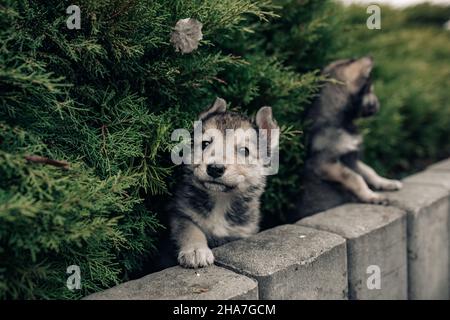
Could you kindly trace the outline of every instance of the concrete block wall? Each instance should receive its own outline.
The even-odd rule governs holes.
[[[260,299],[347,299],[347,270],[346,247],[345,239],[338,235],[306,227],[290,225],[284,225],[260,233],[247,239],[229,243],[214,250],[217,264],[238,273],[257,280]]]
[[[249,238],[229,243],[214,249],[217,265],[197,270],[172,267],[91,295],[84,299],[291,299],[449,299],[450,289],[450,159],[431,165],[427,170],[403,179],[405,186],[401,191],[386,193],[391,202],[389,206],[358,204],[346,204],[301,220],[294,224],[280,226],[262,232]]]
[[[216,266],[194,270],[176,266],[151,274],[139,279],[126,282],[117,286],[101,292],[93,294],[84,299],[89,300],[197,300],[232,299],[253,300],[258,299],[258,284],[256,281],[223,268]]]
[[[392,207],[375,206],[360,204],[347,204],[301,220],[297,224],[338,234],[347,240],[349,299],[407,299],[407,261],[406,248],[407,244],[406,225],[406,212],[402,210]],[[380,271],[380,288],[367,287],[367,282],[371,273]]]
[[[405,182],[403,189],[398,192],[388,194],[393,205],[403,209],[407,212],[408,258],[408,298],[413,299],[448,299],[449,259],[448,255],[449,249],[448,225],[449,209],[448,191],[440,187],[426,184]]]

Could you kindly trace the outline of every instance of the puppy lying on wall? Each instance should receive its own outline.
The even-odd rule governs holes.
[[[260,156],[260,148],[262,140],[267,139],[263,147],[277,148],[277,143],[271,145],[271,132],[278,127],[272,116],[272,111],[270,107],[264,107],[259,110],[254,121],[241,114],[226,111],[226,102],[222,99],[217,99],[211,107],[200,115],[200,119],[202,126],[201,161],[185,166],[184,180],[177,190],[174,202],[170,210],[171,218],[171,235],[176,247],[178,263],[182,266],[192,268],[203,267],[213,264],[214,258],[211,248],[233,240],[247,237],[258,232],[260,219],[260,198],[265,188],[266,178],[264,172],[264,165]],[[226,152],[219,156],[220,151],[224,150],[231,137],[231,159],[222,160]],[[254,132],[257,139],[248,139],[244,133],[249,129]],[[226,133],[228,129],[234,130],[230,137]],[[262,129],[267,131],[258,131]],[[213,137],[210,132],[214,133]]]
[[[386,197],[373,191],[369,186],[378,190],[399,190],[402,186],[400,181],[387,179],[379,176],[375,171],[359,159],[362,145],[362,138],[353,122],[358,118],[371,116],[378,112],[380,106],[371,82],[371,73],[373,66],[373,59],[369,57],[364,57],[360,59],[334,61],[324,69],[323,74],[338,82],[329,82],[324,85],[318,98],[307,114],[307,122],[310,126],[307,147],[308,151],[303,174],[304,180],[303,189],[296,211],[292,216],[293,221],[336,206],[346,202],[359,201],[364,203],[381,204],[387,203]]]

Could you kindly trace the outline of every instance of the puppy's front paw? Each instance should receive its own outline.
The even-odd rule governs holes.
[[[388,191],[393,191],[400,190],[403,186],[402,182],[401,182],[397,180],[391,180],[385,179],[387,180],[384,180],[379,189],[381,190]]]
[[[188,268],[194,268],[205,267],[214,263],[214,256],[211,250],[207,247],[192,247],[194,248],[189,248],[181,250],[178,255],[178,261],[181,266]]]
[[[365,203],[375,204],[382,205],[387,205],[388,203],[388,199],[384,196],[380,194],[373,192],[363,195],[360,199],[361,201]]]

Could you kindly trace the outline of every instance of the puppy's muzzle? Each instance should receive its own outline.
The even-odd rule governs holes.
[[[362,103],[362,114],[360,114],[364,117],[369,117],[375,114],[379,111],[380,107],[380,106],[379,102],[377,98],[374,94],[371,94],[364,96]]]
[[[364,117],[368,117],[372,116],[378,112],[379,110],[379,109],[378,105],[372,104],[368,106],[363,110],[362,115]]]

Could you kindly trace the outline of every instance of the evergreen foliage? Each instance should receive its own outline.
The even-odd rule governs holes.
[[[421,169],[439,159],[447,157],[450,153],[450,32],[444,29],[441,23],[445,14],[449,12],[450,6],[435,6],[425,4],[401,10],[385,7],[381,7],[382,17],[381,30],[370,30],[365,27],[367,15],[363,6],[351,6],[345,10],[345,45],[336,54],[336,58],[364,55],[370,53],[375,59],[374,80],[375,90],[381,104],[380,113],[374,118],[361,122],[366,137],[364,141],[366,161],[376,168],[380,173],[394,177],[401,177]]]

